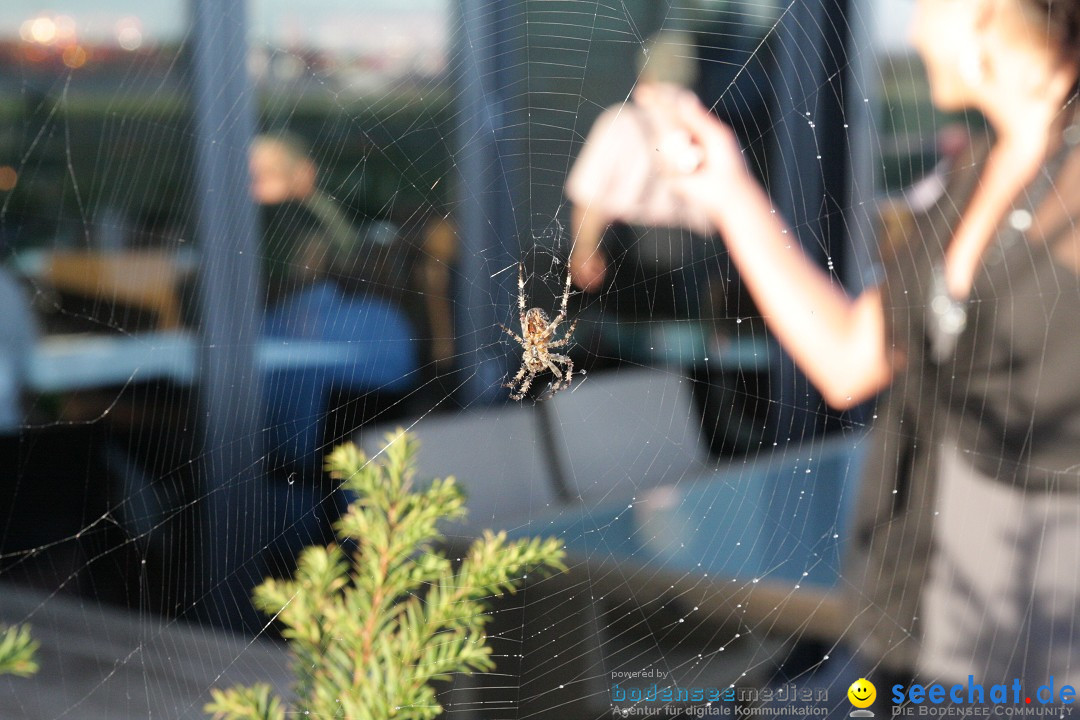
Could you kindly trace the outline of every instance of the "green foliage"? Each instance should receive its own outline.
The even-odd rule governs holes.
[[[285,710],[282,701],[272,694],[272,688],[266,684],[259,683],[251,687],[238,687],[227,690],[212,689],[213,702],[207,705],[206,712],[213,712],[215,718],[245,718],[261,720],[285,720]]]
[[[9,674],[25,677],[32,675],[39,669],[38,664],[34,656],[39,644],[31,638],[28,626],[16,626],[4,629],[0,634],[0,675]]]
[[[421,490],[413,490],[417,441],[402,430],[388,435],[382,461],[369,461],[353,443],[338,447],[327,460],[327,471],[357,497],[335,527],[340,544],[303,550],[293,580],[267,580],[254,591],[257,607],[281,623],[294,657],[297,701],[289,713],[360,720],[430,720],[442,712],[430,681],[448,679],[454,674],[494,670],[484,632],[489,600],[514,591],[527,572],[564,569],[562,544],[554,539],[507,540],[505,534],[487,532],[474,543],[456,568],[438,546],[444,539],[436,523],[465,515],[463,495],[454,478],[436,479]],[[205,710],[219,720],[277,720],[285,716],[285,706],[264,684],[250,688],[217,689]]]

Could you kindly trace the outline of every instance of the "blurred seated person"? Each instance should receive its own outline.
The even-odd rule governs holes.
[[[251,194],[260,210],[269,304],[273,304],[290,291],[328,273],[332,265],[353,252],[357,241],[357,232],[335,201],[318,188],[316,166],[303,139],[290,132],[257,135],[250,152]]]
[[[251,193],[260,208],[266,266],[268,298],[262,333],[265,338],[319,342],[335,346],[334,355],[323,364],[313,363],[272,372],[265,382],[271,455],[287,469],[302,470],[317,475],[327,431],[327,416],[335,412],[330,399],[340,396],[366,397],[380,395],[395,397],[416,383],[418,352],[414,324],[393,297],[392,286],[404,284],[403,270],[388,262],[399,237],[396,225],[376,221],[357,228],[350,223],[334,200],[318,189],[316,167],[302,139],[288,132],[256,137],[250,153]],[[385,282],[371,282],[376,276],[385,277]]]
[[[658,138],[671,134],[664,132],[665,117],[630,100],[607,108],[596,120],[567,179],[565,191],[571,205],[571,227],[573,238],[570,265],[573,284],[588,293],[602,292],[602,302],[624,319],[647,320],[662,317],[685,319],[698,317],[700,296],[705,293],[705,247],[701,237],[710,233],[709,220],[666,186],[656,165]],[[651,42],[640,70],[639,82],[672,82],[685,87],[694,84],[697,71],[692,34],[662,30]]]

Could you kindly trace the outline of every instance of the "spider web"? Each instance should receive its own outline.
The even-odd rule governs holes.
[[[608,276],[599,291],[572,290],[567,323],[576,320],[571,387],[555,392],[542,373],[523,402],[507,402],[523,349],[498,329],[501,322],[519,334],[516,269],[524,263],[526,305],[556,315],[574,241],[565,181],[594,122],[606,108],[629,102],[640,75],[658,61],[652,39],[663,31],[680,33],[675,55],[696,64],[695,91],[737,132],[749,163],[790,223],[792,239],[852,294],[877,280],[878,201],[934,170],[939,119],[903,34],[906,4],[711,0],[638,1],[526,0],[515,2],[260,0],[249,5],[247,26],[226,28],[249,37],[248,94],[261,132],[289,131],[307,142],[322,191],[347,219],[352,245],[311,236],[299,209],[260,219],[278,232],[261,236],[255,264],[268,278],[255,302],[234,309],[258,318],[263,336],[239,350],[280,363],[262,372],[258,409],[234,406],[231,419],[254,422],[257,432],[205,444],[198,359],[211,350],[200,305],[200,198],[195,149],[200,131],[191,99],[197,41],[184,3],[58,2],[49,10],[18,0],[0,6],[0,240],[6,269],[24,290],[42,335],[28,348],[27,406],[4,435],[0,562],[0,621],[30,624],[43,643],[41,672],[34,680],[0,679],[4,718],[199,717],[211,688],[265,680],[287,693],[286,657],[272,620],[253,616],[244,594],[264,575],[289,575],[300,546],[324,541],[344,498],[317,470],[322,451],[351,438],[377,454],[383,432],[401,426],[420,435],[424,475],[458,475],[470,492],[471,515],[449,538],[460,545],[487,528],[564,538],[572,571],[529,582],[520,595],[493,603],[490,639],[499,669],[440,685],[440,701],[452,718],[730,714],[734,707],[770,708],[761,691],[828,688],[827,698],[800,705],[801,714],[847,713],[846,697],[823,677],[859,678],[843,597],[861,589],[844,574],[843,560],[874,408],[831,411],[777,347],[734,270],[720,237],[618,223],[604,237]],[[200,542],[210,507],[221,508],[222,554],[239,562],[207,580]],[[625,695],[653,684],[739,696],[668,704]],[[222,453],[251,461],[223,478],[212,460]],[[320,351],[335,369],[304,374]]]

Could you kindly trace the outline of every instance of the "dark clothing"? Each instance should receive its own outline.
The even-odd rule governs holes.
[[[313,259],[323,262],[330,251],[329,243],[326,239],[327,233],[320,220],[301,202],[290,201],[260,206],[260,218],[263,234],[264,265],[267,285],[268,304],[272,306],[288,294],[305,286],[307,278],[302,271]]]
[[[917,217],[909,240],[886,260],[882,290],[888,346],[896,358],[893,385],[878,403],[873,442],[860,491],[846,579],[854,612],[850,639],[865,657],[893,670],[908,671],[915,667],[920,630],[919,603],[933,547],[938,454],[947,437],[980,473],[1029,492],[1077,493],[1080,489],[1080,282],[1077,272],[1077,220],[1080,215],[1080,152],[1067,148],[1042,170],[1054,176],[1036,193],[1037,180],[1015,202],[984,255],[967,304],[967,323],[950,355],[935,360],[930,353],[935,272],[979,180],[990,143],[980,141],[968,157],[958,160],[939,201]]]

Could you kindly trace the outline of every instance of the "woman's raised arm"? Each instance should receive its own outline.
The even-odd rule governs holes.
[[[665,114],[670,124],[669,132],[688,135],[701,157],[696,169],[686,172],[674,171],[672,180],[688,201],[702,206],[720,232],[746,286],[773,333],[831,406],[845,409],[873,396],[891,382],[892,364],[886,347],[882,297],[877,287],[852,300],[806,254],[747,167],[733,131],[710,114],[691,92],[664,86],[640,86],[635,99]]]

